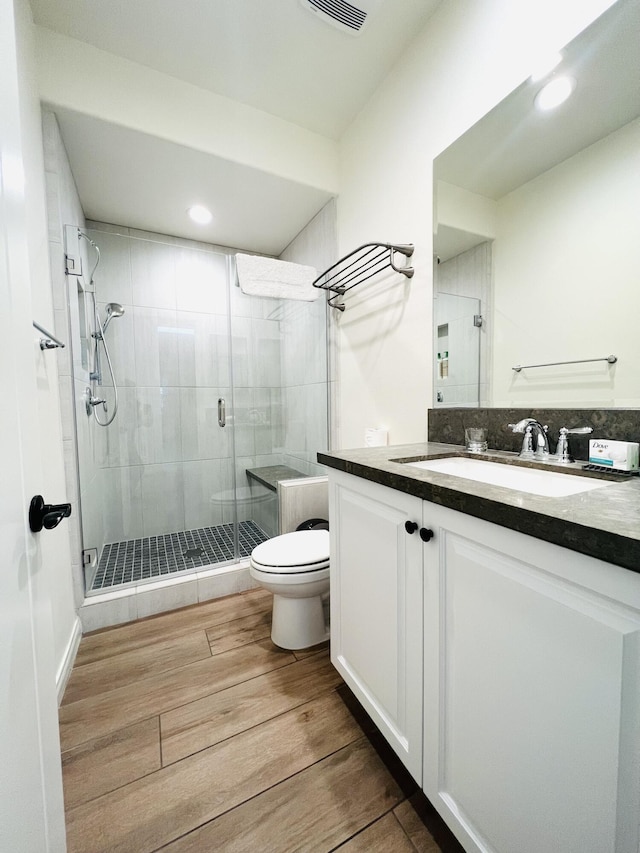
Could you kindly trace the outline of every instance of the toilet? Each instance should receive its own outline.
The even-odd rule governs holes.
[[[329,631],[324,619],[323,599],[329,591],[329,532],[325,529],[308,529],[282,534],[262,543],[253,550],[250,560],[250,575],[260,585],[274,594],[271,637],[275,645],[290,650],[308,648],[329,639]]]

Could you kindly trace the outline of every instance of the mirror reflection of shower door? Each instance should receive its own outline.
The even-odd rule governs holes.
[[[479,406],[480,354],[480,329],[477,319],[480,315],[480,300],[474,298],[445,293],[437,293],[434,302],[434,377],[435,399],[434,403],[435,407],[460,406]]]

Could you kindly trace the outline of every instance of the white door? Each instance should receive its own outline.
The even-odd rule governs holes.
[[[49,604],[36,575],[45,569],[40,565],[38,539],[28,531],[27,508],[34,491],[38,491],[41,480],[35,399],[36,387],[34,358],[35,334],[31,334],[29,265],[24,218],[24,193],[18,107],[17,69],[13,3],[9,0],[0,0],[0,471],[0,850],[10,853],[58,853],[65,850],[65,841],[54,676],[51,658],[52,637]]]
[[[415,779],[421,782],[422,744],[422,543],[417,532],[422,512],[421,499],[340,472],[330,471],[331,591],[331,660]],[[411,534],[404,527],[409,521]]]
[[[425,517],[435,529],[438,549],[425,554],[425,793],[470,853],[637,853],[640,749],[640,624],[638,576],[604,563],[443,508],[425,504]]]

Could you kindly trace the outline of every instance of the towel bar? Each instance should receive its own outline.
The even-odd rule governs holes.
[[[41,350],[59,348],[64,348],[65,344],[60,341],[53,335],[33,320],[32,325],[46,337],[40,338],[40,346]]]
[[[328,305],[341,311],[345,310],[345,303],[336,303],[335,300],[354,287],[360,284],[389,267],[408,278],[414,277],[414,268],[409,266],[399,267],[394,262],[395,253],[399,253],[409,258],[413,255],[414,246],[409,244],[366,243],[351,252],[331,266],[313,281],[313,286],[322,289],[330,291],[336,294],[328,299]]]

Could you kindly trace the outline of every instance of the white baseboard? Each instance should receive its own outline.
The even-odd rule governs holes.
[[[82,626],[79,618],[76,616],[69,640],[65,649],[63,657],[56,674],[56,686],[58,705],[61,703],[67,683],[71,673],[82,635]]]

